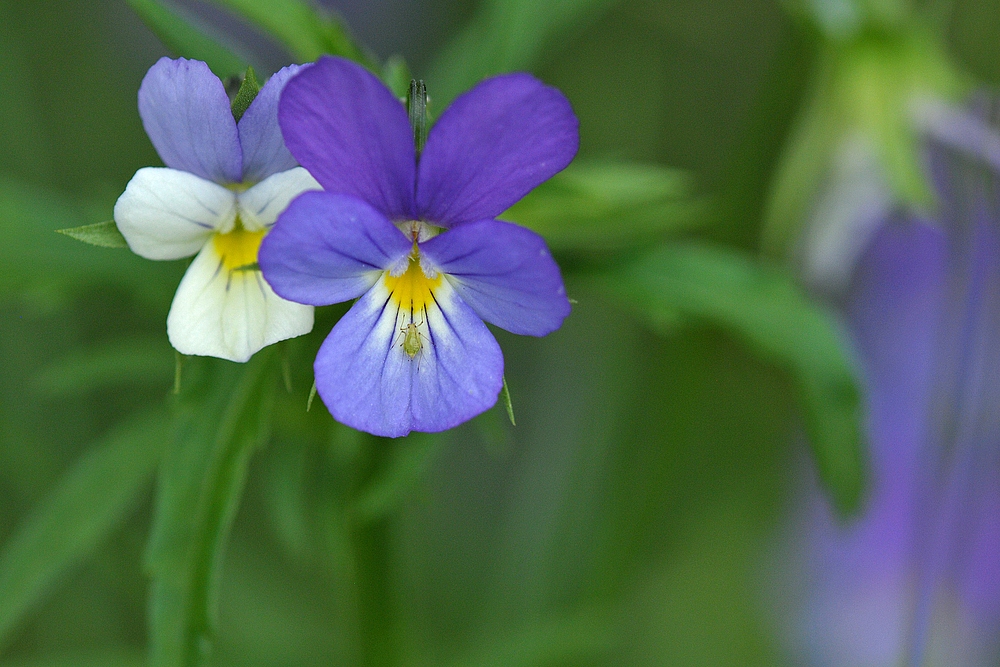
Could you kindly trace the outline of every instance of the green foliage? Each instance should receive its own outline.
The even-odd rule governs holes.
[[[360,493],[349,509],[351,515],[356,521],[369,522],[386,518],[399,508],[413,488],[424,476],[428,468],[438,455],[443,447],[443,438],[437,434],[413,433],[403,440],[393,444],[392,453],[387,465]]]
[[[580,664],[592,659],[613,654],[616,647],[614,622],[606,614],[588,610],[569,616],[545,618],[476,647],[475,651],[451,663],[449,667],[531,667],[554,664]]]
[[[232,112],[235,120],[239,122],[245,112],[249,107],[259,92],[261,87],[256,78],[253,68],[249,67],[246,72],[238,91],[231,104]]]
[[[370,67],[374,66],[368,54],[354,42],[340,20],[311,3],[304,0],[213,0],[217,4],[236,11],[283,43],[291,52],[297,62],[312,62],[324,54],[337,55],[354,60]]]
[[[135,651],[111,651],[109,652],[74,654],[68,654],[53,658],[52,657],[34,660],[23,660],[5,662],[5,667],[142,667],[146,664],[143,654]]]
[[[120,340],[94,347],[71,351],[45,366],[34,378],[31,386],[35,393],[45,397],[64,398],[99,389],[124,385],[158,383],[168,387],[173,375],[173,356],[165,338],[139,338]]]
[[[591,161],[577,160],[562,172],[540,186],[502,215],[503,219],[519,223],[541,234],[554,249],[564,250],[609,252],[638,246],[660,237],[689,231],[709,220],[708,203],[694,197],[691,177],[683,172],[655,165],[615,161]]]
[[[47,497],[22,523],[0,552],[0,646],[6,643],[12,631],[65,573],[88,557],[129,512],[134,509],[137,496],[149,481],[169,439],[168,420],[160,411],[154,410],[131,417],[97,442],[72,467]]]
[[[87,225],[80,206],[60,193],[0,177],[0,234],[6,241],[0,245],[0,263],[5,267],[0,276],[0,295],[17,295],[54,300],[65,298],[75,291],[97,284],[110,283],[127,287],[136,295],[161,304],[169,302],[179,276],[175,264],[148,261],[128,253],[112,252],[106,249],[87,248],[53,232],[68,225],[78,229]]]
[[[224,362],[205,363],[201,369],[208,377],[184,380],[195,384],[180,397],[174,441],[160,471],[155,519],[147,553],[147,567],[153,579],[151,606],[151,667],[184,667],[204,664],[212,652],[215,636],[218,579],[228,535],[242,492],[251,453],[268,439],[274,384],[269,349],[261,352],[243,366]]]
[[[806,298],[788,271],[755,263],[749,257],[719,249],[695,245],[663,246],[601,277],[601,285],[636,308],[658,326],[689,320],[713,324],[733,333],[766,359],[789,372],[799,393],[805,425],[822,481],[838,511],[845,515],[859,511],[866,476],[861,399],[856,373],[844,347],[844,340],[833,318]]]
[[[54,230],[59,233],[95,246],[111,248],[127,248],[128,244],[118,229],[114,220],[104,221],[78,227]]]
[[[128,0],[129,4],[157,36],[175,55],[206,62],[213,71],[221,78],[239,74],[246,68],[246,60],[221,44],[211,29],[194,17],[162,0]]]
[[[615,4],[618,0],[552,0],[541,3],[530,0],[484,0],[472,22],[440,52],[427,78],[437,108],[442,109],[458,94],[470,88],[483,78],[505,72],[532,68],[539,60],[544,47],[556,42]]]

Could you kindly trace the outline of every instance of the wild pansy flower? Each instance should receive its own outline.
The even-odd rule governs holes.
[[[320,187],[306,170],[299,166],[284,145],[276,119],[280,90],[301,67],[287,66],[269,79],[237,123],[222,81],[201,61],[161,58],[145,75],[138,94],[139,112],[148,136],[167,167],[139,169],[115,205],[115,222],[134,253],[153,260],[173,260],[197,254],[180,283],[167,318],[167,335],[173,347],[183,354],[211,356],[242,362],[266,345],[310,332],[313,325],[313,307],[280,299],[263,278],[256,261],[261,240],[290,201],[304,191]]]
[[[490,78],[455,100],[434,125],[418,158],[405,106],[369,72],[346,60],[326,56],[290,81],[282,94],[278,117],[288,149],[320,182],[326,191],[306,193],[291,203],[262,245],[259,259],[265,275],[279,295],[305,304],[324,305],[359,298],[323,343],[315,362],[316,389],[336,419],[350,426],[382,436],[397,437],[412,431],[439,431],[455,426],[494,405],[502,385],[503,359],[499,346],[482,320],[517,334],[543,336],[558,328],[570,309],[559,271],[542,238],[528,230],[495,218],[524,195],[569,164],[578,149],[578,122],[565,96],[524,73]]]
[[[832,666],[995,666],[1000,642],[1000,352],[1000,135],[976,114],[936,104],[923,110],[920,123],[928,136],[928,157],[939,206],[933,219],[913,213],[889,215],[862,259],[846,302],[848,319],[863,363],[869,391],[869,429],[873,474],[872,494],[864,517],[847,525],[838,524],[816,499],[799,535],[804,538],[803,602],[794,612],[795,645],[801,652],[801,664]]]

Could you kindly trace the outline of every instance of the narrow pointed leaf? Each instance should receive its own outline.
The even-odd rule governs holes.
[[[60,228],[85,226],[86,219],[81,206],[58,192],[0,177],[0,235],[5,240],[0,246],[0,294],[20,295],[45,291],[63,296],[95,284],[110,283],[122,286],[162,308],[168,304],[183,271],[180,264],[149,261],[129,253],[110,252],[87,247],[52,232]]]
[[[862,404],[857,373],[845,349],[845,340],[834,318],[807,298],[789,273],[777,267],[759,264],[739,253],[696,245],[663,246],[596,280],[594,285],[608,290],[658,325],[680,318],[719,326],[747,343],[751,349],[790,374],[798,393],[800,408],[821,479],[837,510],[846,515],[859,510],[866,476],[866,456],[862,433]]]
[[[146,557],[147,567],[153,579],[150,607],[151,667],[184,667],[206,664],[212,651],[216,621],[217,583],[228,535],[242,492],[251,453],[267,439],[274,388],[268,348],[243,365],[203,360],[210,377],[196,384],[181,397],[174,443],[161,468],[153,529]]]
[[[135,506],[136,497],[151,479],[156,465],[169,439],[168,420],[164,414],[153,412],[130,419],[96,443],[73,465],[47,497],[23,522],[0,550],[0,648],[10,637],[10,633],[38,604],[65,573],[91,555],[101,542]]]
[[[118,229],[114,220],[101,222],[72,228],[57,229],[57,232],[95,246],[111,248],[128,248],[127,242]]]
[[[505,376],[504,378],[500,398],[505,408],[508,417],[512,426],[516,426],[515,418],[512,404],[509,390]]]

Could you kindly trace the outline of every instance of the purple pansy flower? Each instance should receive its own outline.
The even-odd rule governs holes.
[[[170,343],[182,354],[213,356],[241,362],[266,345],[310,332],[313,324],[313,308],[278,297],[263,278],[256,262],[260,241],[289,202],[304,191],[321,187],[295,160],[284,145],[277,122],[278,99],[283,86],[301,67],[288,66],[269,78],[237,124],[222,82],[200,61],[162,58],[146,73],[139,91],[139,112],[148,136],[167,167],[139,169],[115,205],[114,219],[133,252],[153,260],[168,260],[197,255],[180,283],[168,315],[167,330]]]
[[[864,517],[848,525],[839,525],[815,497],[800,536],[805,536],[803,587],[807,597],[796,611],[795,642],[805,663],[833,667],[917,665],[996,665],[1000,620],[1000,346],[1000,135],[974,114],[938,107],[933,117],[925,116],[931,171],[940,206],[934,220],[912,214],[894,215],[878,231],[858,266],[846,313],[862,360],[869,389],[869,428],[873,474],[872,494]]]
[[[397,437],[412,431],[439,431],[455,426],[494,405],[502,385],[503,359],[498,344],[482,320],[518,334],[542,336],[558,328],[570,309],[559,271],[542,238],[528,230],[495,218],[524,195],[569,164],[578,149],[578,122],[565,96],[524,73],[489,78],[453,102],[433,127],[418,161],[407,110],[387,88],[365,69],[340,58],[325,57],[287,83],[278,116],[288,149],[327,191],[304,194],[293,202],[260,247],[261,268],[278,294],[304,304],[325,305],[359,298],[322,345],[315,362],[316,389],[336,419],[350,426],[382,436]]]

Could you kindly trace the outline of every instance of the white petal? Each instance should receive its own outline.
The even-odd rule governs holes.
[[[271,226],[294,198],[305,191],[323,189],[303,167],[297,167],[292,169],[274,174],[238,195],[238,203],[241,220],[246,230],[255,231]]]
[[[197,253],[215,230],[225,230],[232,227],[236,213],[236,198],[233,192],[215,183],[186,172],[165,168],[143,168],[136,173],[115,205],[114,216],[117,225],[133,252],[148,259],[165,260],[182,258]]]
[[[180,283],[167,319],[168,337],[174,348],[183,354],[216,357],[244,363],[261,348],[276,342],[308,333],[313,327],[313,307],[287,301],[277,296],[263,278],[260,271],[227,271],[211,242],[198,254]]]

